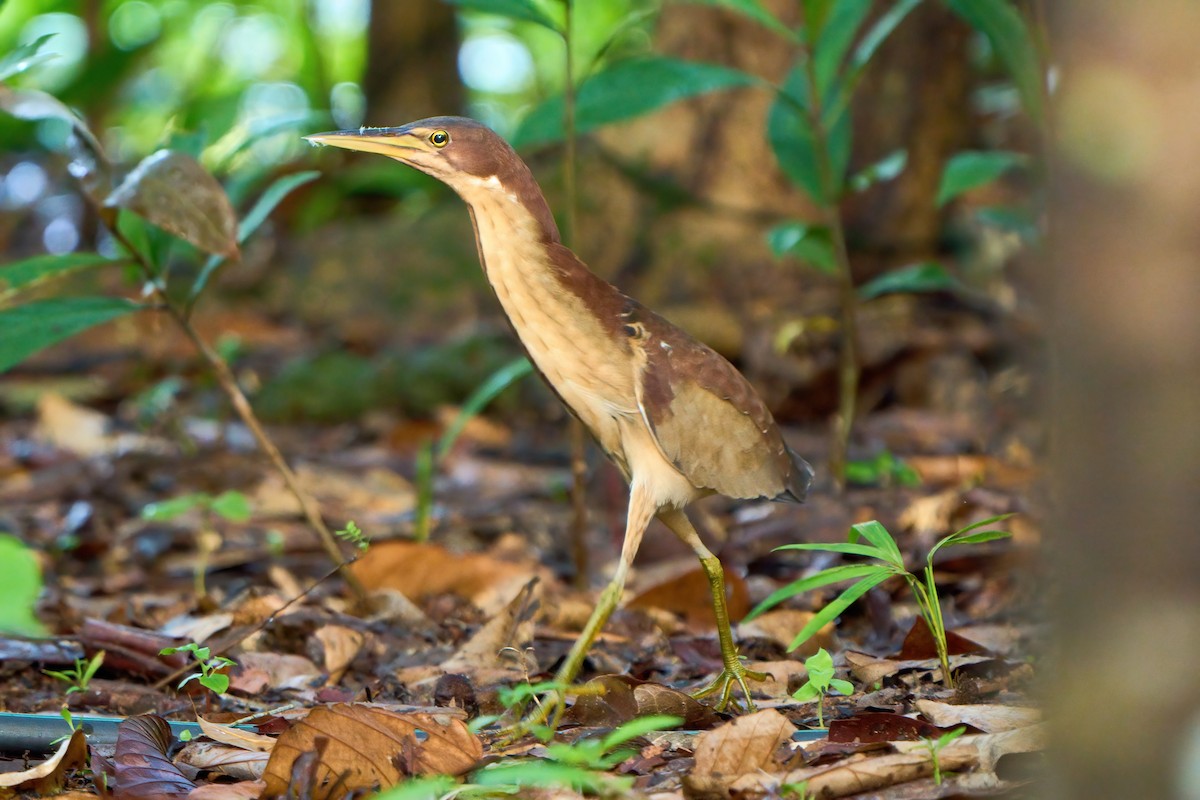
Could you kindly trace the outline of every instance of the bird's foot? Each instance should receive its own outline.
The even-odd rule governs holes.
[[[764,673],[748,670],[737,657],[727,661],[723,670],[711,683],[692,694],[692,698],[699,699],[712,695],[718,695],[718,700],[714,707],[718,711],[723,711],[732,706],[733,710],[737,710],[739,705],[733,695],[734,686],[739,686],[745,699],[745,711],[750,714],[757,710],[746,680],[765,681],[769,676]]]

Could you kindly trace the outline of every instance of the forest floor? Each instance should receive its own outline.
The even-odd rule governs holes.
[[[0,638],[0,711],[58,717],[65,703],[73,718],[149,716],[122,726],[119,739],[92,737],[90,772],[78,737],[52,755],[0,726],[0,797],[64,786],[72,796],[96,796],[106,784],[120,797],[252,797],[290,790],[295,797],[365,796],[372,785],[398,786],[389,797],[489,796],[507,789],[523,796],[778,797],[936,798],[1022,796],[1033,779],[1043,736],[1032,692],[1042,632],[1038,572],[1040,530],[1031,509],[1040,474],[1021,408],[998,399],[977,410],[888,409],[866,415],[857,430],[864,482],[839,493],[820,478],[805,506],[709,499],[695,505],[694,521],[726,567],[731,615],[736,622],[774,590],[822,569],[860,560],[836,553],[774,549],[790,543],[845,542],[850,525],[877,519],[896,537],[908,568],[919,575],[930,547],[956,529],[1002,514],[1011,538],[942,549],[934,571],[952,641],[953,689],[946,682],[908,586],[898,577],[878,585],[800,648],[788,649],[798,631],[849,583],[803,593],[734,629],[748,666],[769,676],[752,684],[757,714],[720,713],[688,696],[722,668],[706,583],[695,557],[658,524],[650,531],[623,603],[594,646],[554,739],[505,741],[482,721],[505,714],[552,674],[586,619],[615,562],[623,529],[625,490],[615,469],[590,458],[586,580],[576,581],[564,425],[475,417],[437,468],[430,539],[414,540],[419,501],[413,468],[419,446],[440,427],[377,413],[356,424],[273,424],[270,431],[335,529],[353,520],[371,541],[364,550],[342,543],[370,602],[358,604],[277,475],[239,423],[212,418],[220,396],[198,378],[152,426],[135,425],[127,399],[149,387],[145,378],[124,378],[99,401],[77,402],[79,378],[42,372],[6,381],[4,404],[25,409],[0,420],[0,526],[38,553],[45,586],[36,609],[50,639]],[[791,696],[809,680],[804,663],[822,646],[853,693],[832,692],[820,703]],[[192,642],[230,660],[223,692],[181,679],[200,671],[189,652],[159,653]],[[789,442],[818,466],[826,451],[824,431],[784,425]],[[206,734],[181,741],[157,720],[204,721]],[[45,673],[75,669],[79,658],[99,665],[84,687]],[[636,722],[654,713],[681,718],[676,727]],[[986,392],[1009,378],[985,376]]]

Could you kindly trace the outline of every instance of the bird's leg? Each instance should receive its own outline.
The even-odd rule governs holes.
[[[669,509],[659,512],[658,517],[698,555],[709,582],[724,667],[721,673],[713,682],[696,692],[693,696],[699,698],[719,693],[716,710],[723,710],[730,705],[735,682],[740,687],[745,698],[748,712],[755,709],[747,679],[762,681],[768,678],[765,674],[748,670],[742,663],[732,636],[727,606],[723,569],[719,559],[709,551],[682,510]]]
[[[626,579],[646,529],[657,509],[642,484],[635,482],[631,487],[626,529],[619,563],[611,580],[602,593],[595,609],[555,675],[554,683],[563,688],[577,677],[590,646],[620,601]],[[529,732],[535,727],[549,722],[555,728],[565,708],[565,694],[560,687],[544,696],[538,708],[515,725],[505,730],[506,738],[514,739]]]

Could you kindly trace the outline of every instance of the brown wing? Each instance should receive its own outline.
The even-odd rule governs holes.
[[[640,408],[664,455],[696,486],[737,498],[765,498],[802,502],[812,477],[811,467],[786,446],[772,416],[749,382],[725,358],[661,318],[631,300],[625,315],[630,335],[639,339],[647,358],[638,384]]]

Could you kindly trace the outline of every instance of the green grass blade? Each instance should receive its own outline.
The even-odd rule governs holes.
[[[886,552],[874,546],[849,543],[800,543],[785,545],[775,548],[775,551],[786,550],[799,550],[833,552],[879,559],[885,561],[890,561]]]
[[[440,439],[436,449],[436,459],[440,461],[452,447],[470,419],[477,415],[499,394],[518,380],[531,373],[533,369],[531,362],[523,356],[503,366],[485,380],[465,401],[459,413]]]
[[[882,574],[872,575],[864,578],[846,590],[842,594],[814,616],[805,626],[788,647],[789,652],[793,651],[810,638],[823,627],[835,619],[856,600],[872,588],[888,578],[892,574],[877,567]]]
[[[853,525],[851,539],[856,534],[865,538],[874,545],[889,555],[888,561],[903,569],[904,564],[903,557],[894,539],[884,526],[876,520],[866,522]]]
[[[879,575],[879,582],[894,574],[889,567],[876,564],[862,564],[835,567],[824,570],[806,578],[794,582],[774,592],[755,607],[742,621],[746,623],[775,605],[800,593],[842,581],[870,575]]]

